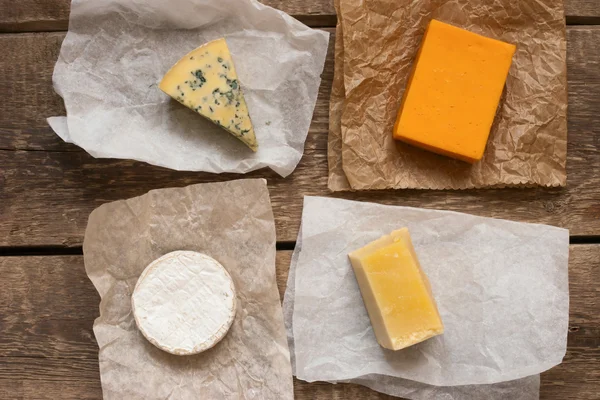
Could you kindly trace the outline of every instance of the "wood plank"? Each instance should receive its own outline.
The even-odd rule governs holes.
[[[0,339],[0,399],[101,399],[96,345],[92,330],[93,321],[98,315],[99,296],[85,274],[82,256],[46,256],[42,257],[0,257],[0,325],[3,333]],[[571,316],[567,355],[563,363],[542,375],[542,399],[596,399],[600,377],[600,315],[596,312],[600,306],[600,293],[592,283],[600,281],[600,245],[572,245],[570,259]],[[357,385],[308,384],[304,382],[295,381],[295,394],[297,399],[390,399]],[[291,251],[278,251],[277,256],[277,282],[282,297],[285,289]]]
[[[0,45],[12,46],[11,62],[0,60],[0,76],[7,72],[9,79],[0,79],[0,90],[10,94],[24,91],[26,99],[9,96],[0,105],[0,150],[0,175],[0,246],[80,246],[89,213],[102,203],[143,194],[151,189],[238,178],[243,175],[178,172],[125,160],[95,160],[75,146],[64,144],[46,125],[44,116],[61,114],[62,104],[50,87],[52,67],[63,33],[0,35]],[[596,45],[600,40],[600,27],[568,27],[569,108],[568,187],[563,189],[506,189],[457,192],[453,191],[394,191],[336,194],[337,197],[391,204],[462,211],[479,215],[551,224],[569,228],[573,235],[600,235],[600,116],[600,67],[600,51]],[[285,180],[266,170],[245,175],[268,178],[276,220],[279,241],[294,241],[299,227],[303,195],[329,195],[327,188],[326,141],[328,125],[328,101],[333,71],[331,45],[318,101],[306,146],[307,151],[297,170]],[[13,65],[25,65],[31,70],[23,71]],[[37,84],[35,89],[27,90],[33,84]],[[17,52],[20,47],[29,51]],[[11,151],[15,149],[36,151]]]
[[[11,0],[0,0],[0,7],[3,11],[0,15],[0,32],[28,32],[51,31],[62,31],[67,30],[70,7],[70,0],[20,0],[18,6]],[[335,26],[335,11],[333,5],[333,0],[263,0],[262,3],[282,10],[311,26]],[[580,22],[587,23],[599,23],[600,9],[596,0],[565,0],[565,13],[568,21],[576,23]]]
[[[52,86],[52,77],[54,66],[59,54],[61,44],[65,37],[65,33],[39,33],[31,34],[0,35],[0,47],[5,55],[0,60],[0,92],[3,96],[3,100],[0,104],[0,149],[55,150],[64,150],[81,151],[77,146],[66,144],[55,135],[46,122],[47,117],[66,114],[62,98],[55,93]]]
[[[89,213],[103,203],[144,194],[151,189],[241,178],[242,176],[229,174],[217,175],[182,173],[128,161],[96,160],[84,153],[38,152],[4,152],[0,156],[0,246],[57,246],[70,247],[81,246]],[[597,235],[600,231],[600,220],[598,216],[600,209],[600,175],[596,174],[599,159],[586,170],[584,164],[580,168],[581,180],[576,181],[575,172],[570,168],[571,180],[567,189],[506,189],[471,191],[458,193],[450,191],[399,191],[336,194],[337,197],[390,204],[459,211],[479,215],[555,225],[570,228],[572,235]],[[278,241],[295,241],[300,222],[303,195],[329,195],[326,186],[327,160],[323,150],[308,150],[297,171],[285,180],[270,172],[253,172],[246,177],[267,177],[276,222]]]
[[[12,0],[0,0],[0,32],[31,32],[54,31],[66,31],[68,28],[71,0],[19,0],[18,5]],[[261,0],[263,4],[279,9],[293,16],[308,25],[321,27],[325,26],[334,27],[336,22],[335,11],[333,5],[333,0]],[[576,0],[584,3],[590,0]]]
[[[596,24],[600,23],[600,5],[597,0],[564,0],[565,11],[565,15],[567,19],[567,23],[573,23]]]
[[[71,0],[20,0],[18,3],[11,0],[0,0],[0,32],[46,31],[59,30],[67,30]]]

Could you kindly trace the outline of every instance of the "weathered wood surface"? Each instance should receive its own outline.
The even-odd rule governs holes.
[[[45,117],[64,114],[64,106],[51,87],[51,75],[65,33],[0,34],[0,93],[3,97],[0,103],[0,246],[81,246],[88,214],[101,203],[142,194],[150,189],[240,178],[245,176],[177,172],[125,160],[95,160],[76,146],[63,143],[47,126]],[[85,274],[81,256],[48,256],[44,257],[5,257],[0,259],[0,399],[101,399],[96,343],[92,331],[93,320],[98,314],[98,295]],[[385,203],[462,211],[481,215],[552,224],[570,228],[573,235],[600,235],[600,47],[600,27],[568,26],[569,80],[569,133],[568,188],[562,189],[493,190],[457,192],[407,191],[335,194],[339,197]],[[600,293],[600,249],[599,245],[571,245],[570,269],[571,313],[567,355],[563,363],[542,375],[542,399],[597,399],[600,395]],[[259,171],[248,176],[268,178],[279,241],[295,241],[299,224],[303,195],[330,195],[326,188],[327,165],[325,152],[328,121],[328,102],[333,70],[331,48],[303,161],[291,177],[283,180],[270,171]],[[31,32],[67,30],[70,0],[0,0],[0,32]],[[332,0],[263,0],[265,4],[281,9],[311,26],[333,27],[336,19]],[[296,399],[392,399],[359,386],[295,382]],[[564,0],[567,24],[600,24],[600,0]],[[277,278],[281,295],[284,291],[291,251],[279,251],[277,257]]]
[[[98,315],[99,296],[86,276],[82,256],[47,256],[43,257],[0,257],[0,327],[0,399],[101,399],[97,354],[97,347],[92,330],[93,321]],[[600,244],[594,245],[572,245],[570,259],[571,316],[567,355],[563,363],[542,375],[542,399],[597,399],[600,380],[600,293],[592,282],[600,282]],[[356,385],[332,385],[324,383],[311,384],[295,381],[296,398],[300,400],[350,399],[358,400],[391,398]],[[282,298],[285,289],[291,251],[279,251],[277,255],[277,280]]]
[[[53,31],[64,31],[68,29],[68,23],[71,0],[17,0],[0,0],[0,32],[30,32]],[[336,20],[333,0],[261,0],[263,4],[279,9],[293,16],[309,26],[335,26]],[[573,12],[577,14],[585,13],[589,3],[594,0],[571,0],[575,5]],[[591,15],[600,15],[600,13]]]
[[[151,189],[241,178],[245,175],[178,172],[126,160],[96,160],[76,146],[64,143],[49,129],[45,117],[64,114],[63,102],[51,87],[51,75],[64,33],[41,33],[37,34],[0,35],[0,48],[7,49],[6,57],[0,59],[0,93],[6,94],[0,105],[0,157],[0,246],[81,246],[88,215],[96,207],[106,202],[140,195]],[[550,224],[569,228],[572,235],[600,235],[600,76],[600,27],[570,26],[568,31],[569,107],[568,186],[563,189],[511,189],[468,191],[394,191],[335,194],[339,197],[391,204],[462,211],[479,215]],[[327,177],[326,142],[328,123],[328,103],[333,71],[333,56],[330,48],[316,109],[306,146],[306,152],[298,168],[290,177],[283,179],[268,170],[258,171],[245,176],[267,178],[272,199],[279,241],[294,241],[299,227],[303,195],[331,195],[326,187]]]
[[[17,5],[14,0],[0,0],[0,32],[22,32],[61,31],[67,29],[71,0],[19,0]],[[333,0],[263,0],[262,3],[279,9],[297,18],[310,26],[335,26],[335,11],[333,5]],[[597,21],[600,16],[600,7],[597,0],[565,0],[565,13],[567,20],[576,23],[588,23]]]

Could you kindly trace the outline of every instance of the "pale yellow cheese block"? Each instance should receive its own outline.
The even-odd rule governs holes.
[[[256,137],[232,58],[225,39],[218,39],[204,45],[187,54],[166,73],[159,86],[161,90],[173,98],[214,123],[222,127],[240,140],[255,152],[258,148]]]
[[[350,259],[378,342],[382,347],[392,350],[400,350],[443,333],[444,327],[435,302],[428,279],[421,268],[412,244],[408,230],[404,228],[393,232],[349,254]]]

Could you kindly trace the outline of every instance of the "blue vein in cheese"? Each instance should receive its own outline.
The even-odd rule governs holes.
[[[224,38],[207,43],[187,54],[166,73],[159,86],[161,90],[184,105],[228,131],[255,152],[258,147],[255,134],[246,104],[235,69],[231,55]]]

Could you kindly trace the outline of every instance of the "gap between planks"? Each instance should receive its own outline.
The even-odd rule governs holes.
[[[13,257],[36,256],[68,256],[75,255],[73,256],[83,255],[83,250],[82,246],[65,247],[61,246],[17,246],[13,247],[9,246],[0,246],[0,257]],[[278,241],[276,244],[276,251],[291,251],[295,249],[296,241]],[[600,235],[597,243],[600,244]]]
[[[68,29],[68,21],[55,21],[49,20],[47,21],[32,21],[9,23],[0,23],[0,34],[44,33],[51,32],[66,32]],[[292,17],[312,28],[335,28],[337,21],[337,17],[335,14],[323,15],[292,15]],[[600,25],[600,16],[565,16],[566,25],[590,25],[588,26]]]
[[[590,25],[588,26],[600,25],[600,16],[566,16],[565,21],[566,19],[566,25]]]
[[[6,246],[0,246],[0,257],[16,257],[39,256],[72,256],[83,255],[83,250],[82,246],[67,247],[57,246],[18,246],[14,247]],[[600,235],[582,235],[580,236],[571,236],[569,241],[570,245],[589,245],[600,244]],[[293,251],[296,245],[296,241],[276,241],[276,251]]]

